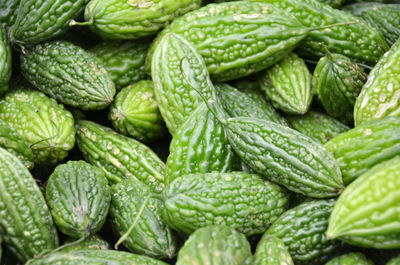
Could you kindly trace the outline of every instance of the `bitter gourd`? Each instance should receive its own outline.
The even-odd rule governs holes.
[[[69,27],[68,25],[71,19],[74,19],[82,13],[86,0],[20,0],[15,20],[10,30],[10,37],[11,41],[20,44],[35,44],[50,39],[67,31]]]
[[[50,175],[46,188],[46,199],[55,223],[62,233],[71,237],[76,238],[88,237],[88,235],[97,233],[102,227],[106,219],[110,205],[111,197],[108,181],[101,170],[83,161],[69,161],[68,163],[57,166],[52,175]]]
[[[325,114],[318,112],[314,111],[310,111],[303,115],[293,115],[286,117],[289,123],[292,128],[319,142],[323,144],[327,142],[339,134],[343,133],[351,129],[350,127]]]
[[[0,119],[4,121],[17,130],[30,146],[33,152],[35,164],[54,164],[62,160],[68,155],[68,151],[74,147],[75,141],[75,135],[74,120],[71,113],[53,99],[49,98],[41,92],[22,88],[8,92],[0,102]]]
[[[386,116],[400,116],[400,80],[398,76],[400,72],[400,60],[398,60],[400,53],[400,38],[383,57],[382,57],[369,74],[368,79],[356,101],[354,108],[354,113],[355,127],[369,120],[382,118]]]
[[[137,179],[150,187],[153,192],[160,193],[164,188],[164,174],[165,165],[155,153],[147,146],[131,138],[123,136],[108,128],[90,121],[82,120],[77,122],[77,141],[79,148],[83,154],[84,158],[93,165],[103,170],[107,178],[112,182],[116,183],[126,178],[133,178]]]
[[[258,243],[254,256],[254,265],[278,265],[276,264],[285,265],[294,265],[293,261],[285,245],[281,239],[277,237],[269,235],[270,234],[265,233]]]
[[[400,154],[400,117],[388,117],[381,119],[367,122],[335,137],[325,145],[326,149],[332,153],[338,162],[342,172],[344,183],[348,184],[374,166],[395,156]]]
[[[34,86],[38,89],[65,104],[85,110],[91,110],[102,109],[109,105],[112,101],[115,93],[115,86],[99,58],[77,46],[71,43],[64,41],[52,41],[25,48],[21,56],[21,68],[25,78]]]
[[[400,255],[396,257],[391,259],[386,265],[399,265],[400,263]]]
[[[0,228],[6,247],[23,262],[41,254],[45,251],[50,251],[58,246],[58,236],[48,208],[44,198],[36,182],[27,169],[18,158],[0,147]]]
[[[163,196],[165,204],[163,211],[163,218],[171,228],[183,233],[189,234],[199,228],[216,224],[229,226],[246,235],[250,235],[263,233],[286,209],[289,201],[288,194],[280,187],[272,183],[264,181],[257,175],[240,172],[224,173],[215,172],[211,173],[200,173],[185,175],[177,178],[168,185],[164,191]]]
[[[152,52],[164,35],[170,33],[180,34],[193,44],[203,58],[213,79],[221,81],[234,79],[252,74],[272,65],[287,56],[308,33],[313,30],[302,25],[299,21],[284,10],[263,2],[235,1],[223,3],[210,4],[176,19],[160,33],[150,49],[148,59],[152,58]]]
[[[72,239],[66,240],[65,244],[70,244],[67,246],[65,246],[61,249],[58,251],[68,252],[72,252],[82,250],[94,250],[92,249],[106,250],[110,249],[110,247],[109,243],[97,235],[91,235],[83,241],[79,243],[76,243],[76,239]]]
[[[19,5],[21,0],[0,0],[0,23],[3,23],[7,28],[13,25],[15,22]]]
[[[336,257],[332,259],[324,265],[374,265],[374,263],[370,260],[366,258],[364,254],[358,252],[356,253],[349,253]]]
[[[357,23],[325,29],[317,30],[308,33],[306,38],[300,44],[298,50],[302,55],[313,58],[324,56],[324,49],[321,45],[322,42],[332,53],[343,54],[358,63],[366,64],[371,66],[375,65],[383,54],[390,48],[380,32],[355,16],[342,10],[335,9],[316,0],[261,0],[264,2],[269,3],[284,9],[299,20],[305,27],[315,27],[337,23],[347,23],[359,22]]]
[[[320,264],[329,259],[330,255],[340,246],[340,243],[334,240],[328,240],[325,234],[328,227],[328,220],[336,200],[331,199],[329,200],[320,200],[303,203],[287,211],[280,216],[267,231],[266,234],[275,236],[283,240],[293,260],[296,265],[305,265]]]
[[[34,165],[33,160],[33,153],[28,143],[18,132],[18,131],[9,125],[4,121],[0,119],[0,146],[16,156],[28,169],[32,169]]]
[[[110,221],[117,236],[123,236],[128,230],[130,231],[128,237],[123,241],[123,245],[127,247],[132,252],[149,256],[156,258],[172,258],[177,250],[177,242],[174,234],[168,226],[164,222],[161,217],[161,212],[163,208],[163,203],[160,199],[152,197],[150,189],[145,185],[134,179],[126,179],[117,184],[112,186],[112,202],[110,210]],[[136,218],[139,218],[135,226],[132,231],[129,230],[132,224],[134,223]]]
[[[294,53],[292,53],[287,56],[271,67],[263,74],[260,80],[261,88],[266,94],[267,98],[271,100],[273,106],[282,110],[287,113],[296,114],[305,114],[308,110],[310,106],[312,97],[311,75],[304,61]]]
[[[258,118],[267,120],[278,123],[283,125],[288,126],[288,122],[272,107],[272,105],[263,98],[262,95],[256,93],[249,95],[248,93],[242,92],[235,88],[227,84],[216,84],[215,87],[217,91],[220,101],[226,112],[232,117],[241,117],[239,116],[247,117]]]
[[[152,62],[152,77],[154,84],[154,89],[159,108],[162,115],[171,134],[174,135],[180,126],[200,104],[202,100],[199,94],[193,90],[191,86],[182,74],[181,67],[184,67],[191,71],[196,72],[195,77],[191,81],[201,88],[202,93],[207,97],[211,96],[210,88],[212,85],[207,69],[202,58],[191,44],[181,36],[174,34],[167,34],[159,43],[155,51]],[[187,59],[182,61],[183,57]]]
[[[328,238],[339,238],[347,243],[359,246],[385,249],[400,248],[400,234],[399,223],[397,218],[399,210],[400,162],[400,156],[397,157],[379,164],[367,171],[347,187],[336,203],[329,220],[329,227],[327,233]]]
[[[187,119],[177,131],[170,144],[170,152],[166,163],[165,176],[167,184],[179,176],[194,173],[206,173],[215,171],[222,172],[227,172],[231,171],[236,157],[234,152],[228,141],[224,128],[207,108],[203,102]]]
[[[119,132],[125,135],[131,136],[143,142],[151,142],[165,135],[167,131],[162,117],[159,111],[158,104],[155,98],[153,84],[153,82],[148,80],[142,80],[121,90],[116,97],[110,108],[109,118],[112,122],[114,128]]]
[[[11,49],[9,44],[8,41],[6,33],[3,27],[0,27],[0,97],[8,88],[8,83],[10,79],[12,70],[11,67]]]
[[[30,261],[29,265],[47,265],[51,264],[64,265],[80,265],[84,264],[89,265],[110,264],[117,265],[126,265],[130,264],[139,265],[168,265],[167,263],[145,256],[138,255],[122,251],[108,250],[99,250],[81,250],[70,252],[55,252],[45,256],[41,258]]]
[[[144,67],[146,55],[150,44],[145,41],[127,41],[105,40],[96,45],[89,50],[102,60],[105,68],[110,75],[116,86],[116,90],[120,90],[129,85],[144,79],[147,77]]]
[[[87,5],[85,11],[85,19],[87,23],[94,32],[105,38],[118,39],[133,39],[154,34],[159,30],[169,24],[175,18],[200,6],[200,0],[179,0],[181,1],[167,0],[158,1],[150,0],[143,1],[131,0],[91,0]],[[73,25],[78,23],[70,23]]]
[[[250,245],[245,236],[242,234],[229,227],[220,225],[216,225],[212,226],[208,226],[197,230],[190,236],[181,249],[178,254],[178,257],[176,265],[187,265],[191,264],[202,265],[214,264],[223,265],[251,265],[253,260]]]
[[[367,76],[364,72],[364,70],[345,56],[338,54],[332,54],[327,50],[327,55],[319,60],[313,75],[313,86],[324,108],[329,115],[345,123],[350,124],[353,122],[353,110],[356,99],[360,92],[362,87],[367,80]]]

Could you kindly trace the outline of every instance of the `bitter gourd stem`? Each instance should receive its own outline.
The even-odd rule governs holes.
[[[94,19],[92,16],[89,21],[83,22],[78,22],[74,20],[71,20],[69,23],[69,25],[70,27],[78,25],[76,26],[89,26],[94,24]]]
[[[145,199],[132,225],[131,225],[126,233],[122,235],[122,236],[117,242],[114,247],[116,249],[118,249],[118,246],[126,240],[137,224],[148,202],[148,201],[152,196],[153,195],[148,195]]]

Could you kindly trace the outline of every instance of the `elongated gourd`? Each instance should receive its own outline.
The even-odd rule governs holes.
[[[276,264],[285,265],[294,265],[293,261],[285,245],[281,239],[277,237],[265,233],[258,243],[254,256],[254,265],[278,265]]]
[[[397,157],[379,164],[367,171],[348,186],[338,200],[333,210],[329,220],[329,227],[327,233],[328,238],[339,238],[347,243],[358,246],[385,249],[400,248],[400,227],[397,216],[398,216],[400,201],[399,191],[400,181],[400,156]]]
[[[8,42],[6,32],[2,26],[0,29],[0,97],[8,88],[8,83],[11,77],[11,48]]]
[[[374,265],[374,263],[370,260],[365,257],[365,255],[359,252],[354,252],[356,253],[349,253],[336,257],[332,259],[324,265]]]
[[[58,236],[51,215],[44,198],[36,182],[27,169],[15,156],[0,147],[0,229],[2,233],[5,245],[21,262],[25,262],[30,259],[41,254],[45,251],[50,251],[54,249],[58,246]]]
[[[164,175],[165,165],[155,153],[147,146],[131,138],[125,137],[106,127],[90,121],[82,120],[77,122],[77,141],[79,148],[83,154],[84,158],[93,165],[103,170],[107,178],[113,183],[117,183],[126,178],[133,178],[137,179],[150,187],[153,192],[160,193],[164,188]]]

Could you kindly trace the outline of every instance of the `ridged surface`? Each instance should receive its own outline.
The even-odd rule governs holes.
[[[25,78],[38,89],[65,104],[85,110],[91,110],[102,109],[109,105],[112,101],[115,93],[115,86],[99,58],[77,46],[71,43],[64,41],[54,41],[41,44],[25,49],[21,56],[21,68]]]
[[[5,245],[13,253],[17,256],[20,261],[24,262],[40,254],[44,251],[55,249],[58,245],[58,239],[57,232],[53,223],[50,212],[47,206],[44,198],[34,179],[24,165],[13,155],[8,152],[4,149],[0,148],[0,225]]]
[[[391,249],[400,247],[400,225],[398,221],[398,213],[400,210],[400,156],[379,164],[367,171],[345,189],[343,193],[339,198],[332,212],[329,222],[329,228],[326,235],[331,238],[339,238],[344,241],[353,245],[383,249]]]
[[[52,38],[65,32],[69,29],[68,23],[73,19],[77,17],[82,13],[86,0],[21,0],[18,8],[16,20],[11,29],[10,36],[11,41],[20,44],[32,44],[41,42]]]
[[[232,146],[240,158],[256,172],[277,183],[284,186],[290,190],[296,192],[312,197],[320,198],[337,196],[343,189],[343,185],[339,166],[332,155],[322,146],[310,138],[292,129],[272,122],[259,119],[251,119],[242,117],[228,119],[226,126],[228,138]]]
[[[285,210],[288,205],[288,195],[282,188],[272,183],[263,181],[258,175],[254,175],[241,172],[223,173],[214,172],[212,173],[201,173],[184,175],[176,179],[167,186],[163,194],[165,205],[163,213],[163,218],[171,228],[184,233],[189,234],[199,228],[211,225],[226,225],[246,235],[250,235],[263,233]]]
[[[211,96],[211,92],[212,84],[206,67],[202,58],[191,44],[181,36],[174,34],[167,34],[159,43],[155,51],[152,62],[152,77],[154,84],[154,89],[159,108],[162,115],[171,134],[174,135],[178,129],[191,114],[203,101],[198,93],[194,90],[192,86],[196,86],[203,94],[207,98]],[[182,74],[181,67],[192,74],[193,80]]]
[[[165,135],[167,131],[164,121],[160,113],[158,104],[155,97],[153,82],[152,81],[142,80],[121,90],[116,97],[110,108],[109,118],[112,122],[114,128],[119,132],[125,135],[134,137],[136,139],[143,142],[151,142]]]
[[[33,161],[34,157],[33,158],[33,153],[28,143],[18,132],[18,131],[9,125],[4,121],[0,119],[0,146],[17,157],[28,169],[32,169],[34,165]]]
[[[33,151],[35,164],[54,164],[63,159],[68,155],[68,151],[74,147],[75,141],[75,135],[74,120],[71,113],[65,109],[63,105],[58,104],[54,99],[50,99],[42,93],[37,91],[24,89],[18,89],[6,94],[4,98],[0,101],[0,118],[11,126],[15,128],[28,143]]]
[[[189,42],[193,44],[203,58],[212,77],[221,81],[235,79],[261,70],[272,65],[289,54],[306,35],[307,29],[294,18],[286,14],[284,10],[276,8],[268,4],[243,1],[235,1],[216,4],[211,4],[177,18],[163,31],[159,35],[150,51],[150,54],[158,44],[161,37],[168,33],[176,33],[185,37]]]
[[[133,0],[91,0],[86,7],[85,12],[85,17],[86,21],[94,20],[94,24],[90,28],[102,37],[114,39],[133,39],[154,34],[159,30],[169,24],[175,18],[200,6],[200,0],[182,0],[178,1],[172,0],[147,0],[143,1]]]
[[[335,137],[325,145],[326,149],[332,153],[338,162],[342,172],[344,183],[348,184],[375,165],[392,158],[397,155],[400,155],[400,117],[386,117],[386,118],[365,123],[357,127]]]
[[[14,24],[17,14],[18,7],[21,0],[0,0],[0,22],[5,24],[7,28],[8,27],[12,26]]]
[[[367,83],[363,87],[361,92],[356,101],[354,108],[354,113],[355,125],[357,126],[369,120],[382,118],[386,116],[400,116],[400,80],[398,77],[400,73],[400,60],[398,59],[400,55],[400,38],[383,57],[382,57],[369,74]]]
[[[220,225],[215,225],[198,229],[189,237],[179,252],[176,265],[187,265],[191,264],[202,265],[216,264],[221,265],[248,265],[252,264],[252,255],[250,245],[245,236],[231,228]]]
[[[185,123],[180,127],[170,143],[170,152],[167,160],[165,173],[166,177],[166,184],[170,183],[171,181],[180,176],[192,173],[206,173],[215,171],[222,172],[227,172],[231,171],[236,157],[234,152],[228,140],[223,126],[208,109],[205,104],[201,104],[187,119]]]
[[[294,265],[291,257],[285,245],[282,240],[277,237],[268,234],[264,234],[257,245],[256,251],[254,255],[254,265]]]
[[[46,188],[46,199],[55,223],[62,233],[74,238],[81,238],[88,235],[97,233],[102,227],[105,222],[109,209],[111,198],[110,189],[106,178],[101,170],[83,161],[69,161],[68,163],[57,166],[53,173],[49,178]]]
[[[389,48],[389,47],[382,35],[373,27],[369,26],[366,22],[362,22],[354,24],[339,26],[328,29],[317,30],[309,32],[307,37],[300,43],[300,50],[302,55],[315,58],[324,56],[324,50],[320,43],[322,43],[333,53],[337,53],[342,54],[358,62],[373,66],[379,59]],[[348,13],[323,4],[315,0],[261,0],[264,2],[271,3],[284,9],[295,17],[306,27],[315,27],[333,24],[360,21],[358,17]]]
[[[328,240],[325,234],[328,227],[328,220],[336,200],[330,199],[332,200],[320,200],[303,203],[285,212],[279,218],[268,230],[266,234],[272,235],[282,239],[288,250],[293,260],[296,265],[307,265],[320,264],[329,259],[329,256],[338,248],[339,244],[337,241],[332,240]]]
[[[314,111],[310,111],[303,115],[293,115],[286,117],[291,127],[314,140],[319,142],[323,144],[327,142],[339,134],[343,133],[351,129],[350,127],[327,115],[319,112]]]
[[[103,61],[105,68],[110,75],[116,86],[117,90],[119,90],[135,82],[145,79],[147,76],[144,69],[145,60],[150,43],[143,41],[127,41],[105,40],[89,50]]]
[[[393,45],[397,40],[400,36],[400,4],[393,4],[371,3],[358,3],[353,5],[346,9],[356,15],[364,19],[368,23],[378,29],[385,38],[389,45]]]
[[[260,80],[261,88],[265,93],[275,107],[278,108],[287,113],[298,114],[303,114],[307,112],[310,106],[312,98],[311,75],[304,61],[294,53],[291,53],[270,68],[262,75]]]
[[[70,252],[66,253],[62,252],[56,252],[46,256],[40,259],[35,260],[30,263],[32,265],[47,265],[51,264],[64,265],[83,265],[81,264],[90,265],[110,264],[115,265],[168,265],[168,264],[158,260],[145,256],[138,255],[122,251],[108,250],[80,250],[78,251]]]
[[[340,8],[345,2],[345,0],[317,0],[320,2],[324,4],[332,6],[334,8]]]
[[[10,79],[12,70],[11,67],[11,48],[8,42],[6,32],[2,26],[0,29],[0,97],[8,88],[8,83]]]
[[[163,202],[159,199],[150,197],[135,227],[123,243],[124,246],[134,253],[142,254],[156,258],[164,259],[172,258],[177,250],[177,244],[175,236],[171,230],[164,222],[161,217],[161,212],[163,208]],[[148,196],[152,196],[149,188],[137,181],[132,179],[128,179],[120,182],[112,187],[112,202],[110,210],[110,221],[117,237],[120,237],[126,233],[137,217],[140,209]]]
[[[82,121],[77,122],[77,142],[80,149],[87,161],[103,170],[109,180],[115,183],[127,178],[135,178],[149,186],[152,191],[159,193],[164,189],[164,173],[165,165],[155,153],[147,146],[131,138],[123,136],[108,128],[90,121]]]
[[[264,100],[262,96],[255,93],[251,95],[247,94],[249,93],[242,92],[235,88],[227,84],[217,84],[215,87],[217,90],[219,98],[225,110],[230,116],[235,117],[241,117],[239,116],[247,117],[263,119],[278,123],[283,125],[288,126],[287,121],[273,108],[271,104]]]
[[[102,250],[106,250],[110,249],[110,247],[109,243],[97,235],[92,235],[88,237],[88,238],[81,242],[77,244],[62,248],[62,249],[58,251],[67,252],[72,252],[82,250],[95,250],[97,249]],[[76,241],[76,239],[70,239],[65,242],[65,244],[67,244]]]
[[[338,54],[328,54],[319,60],[313,75],[313,86],[324,108],[329,115],[347,124],[353,124],[353,112],[355,100],[361,91],[362,87],[367,80],[367,76],[364,72],[364,70],[345,56]]]
[[[342,255],[332,259],[324,265],[374,265],[374,263],[370,260],[366,258],[364,254],[360,253],[349,253]]]

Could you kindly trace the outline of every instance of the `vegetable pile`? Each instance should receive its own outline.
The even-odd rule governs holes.
[[[400,1],[302,0],[260,0],[204,2],[197,0],[0,0],[0,265],[81,264],[198,265],[400,265]]]

